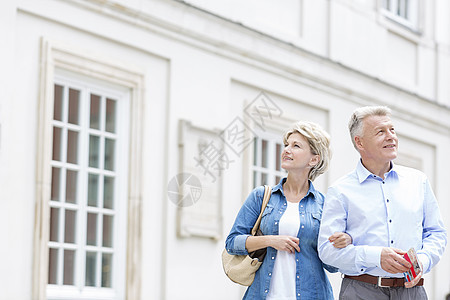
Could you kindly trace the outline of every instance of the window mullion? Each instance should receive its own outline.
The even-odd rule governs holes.
[[[274,171],[276,168],[276,159],[274,159],[276,156],[276,143],[273,139],[269,139],[271,140],[268,140],[268,158],[269,156],[268,163],[268,185],[273,186],[275,182],[275,176]]]
[[[59,223],[58,242],[59,240],[57,279],[57,285],[63,285],[64,265],[64,255],[65,247],[64,249],[65,223],[65,209],[67,169],[67,141],[68,131],[67,126],[69,105],[68,101],[69,97],[69,89],[68,85],[64,85],[63,93],[62,110],[62,118],[63,126],[61,132],[60,159],[63,164],[63,168],[61,168],[60,197],[59,201],[62,204],[59,213]]]
[[[257,140],[257,146],[256,157],[257,155],[256,163],[256,167],[262,168],[262,138],[258,137]],[[256,183],[257,185],[261,185],[262,183],[262,171],[260,170],[256,172]]]
[[[85,258],[85,248],[87,227],[86,226],[87,221],[86,206],[87,184],[85,184],[87,180],[88,148],[87,142],[89,139],[87,129],[89,125],[89,92],[88,88],[84,87],[81,94],[80,105],[80,130],[79,137],[80,135],[79,146],[79,177],[80,187],[78,195],[77,193],[78,201],[78,211],[79,211],[77,219],[79,223],[77,225],[78,230],[77,233],[77,243],[78,247],[77,256],[77,263],[75,267],[75,284],[79,289],[81,291],[85,284],[84,280],[86,263]]]

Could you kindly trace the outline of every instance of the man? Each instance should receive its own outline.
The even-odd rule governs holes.
[[[395,165],[392,161],[397,157],[398,139],[390,117],[391,113],[390,108],[379,106],[356,108],[349,122],[349,129],[353,144],[361,157],[354,171],[340,179],[328,189],[323,212],[318,244],[319,255],[324,263],[337,267],[344,275],[341,287],[340,299],[427,299],[423,284],[422,274],[429,272],[442,256],[447,242],[447,237],[437,202],[426,176],[420,171]],[[403,272],[407,271],[411,265],[402,257],[412,246],[416,251],[422,270],[412,282],[405,282]],[[340,250],[332,246],[334,232],[347,232],[352,238],[354,243]]]

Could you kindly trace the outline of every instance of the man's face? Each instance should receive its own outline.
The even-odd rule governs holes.
[[[393,124],[389,116],[368,116],[363,121],[363,134],[359,137],[359,141],[357,141],[357,145],[363,160],[370,160],[378,164],[384,164],[389,162],[397,157],[398,139]]]

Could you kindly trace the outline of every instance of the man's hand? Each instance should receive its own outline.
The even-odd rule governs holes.
[[[346,233],[342,232],[336,232],[327,239],[332,243],[335,248],[344,248],[348,245],[352,243],[352,239],[351,236]]]
[[[421,270],[419,274],[417,274],[416,279],[415,277],[412,281],[408,282],[405,282],[405,288],[411,288],[415,286],[419,281],[421,278],[423,274],[423,267],[422,263],[418,260],[420,264],[421,268]]]
[[[408,261],[403,258],[403,256],[406,252],[399,249],[394,248],[384,247],[381,252],[380,262],[381,268],[387,272],[394,274],[398,273],[402,273],[408,271],[411,265]]]

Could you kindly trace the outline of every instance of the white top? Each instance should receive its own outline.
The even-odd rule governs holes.
[[[290,253],[286,251],[277,251],[277,255],[272,273],[269,292],[267,298],[269,300],[296,300],[296,288],[295,284],[296,268],[295,253]],[[297,237],[300,225],[299,207],[299,203],[294,203],[287,201],[287,207],[279,222],[279,235],[285,235]]]

